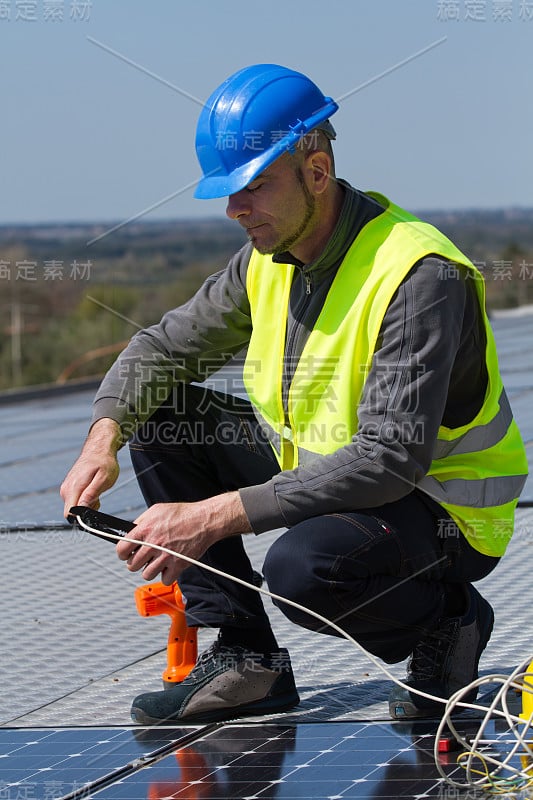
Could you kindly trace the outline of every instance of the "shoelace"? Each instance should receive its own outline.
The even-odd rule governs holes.
[[[217,667],[227,659],[228,665],[233,664],[240,659],[241,654],[245,656],[245,651],[243,648],[223,646],[217,639],[204,651],[199,655],[195,666],[184,681],[194,680],[194,678],[203,677],[211,666]]]
[[[443,671],[445,656],[450,644],[454,642],[456,627],[456,619],[450,619],[441,623],[437,631],[430,633],[422,640],[418,644],[413,651],[408,667],[409,678],[419,680],[443,679]]]

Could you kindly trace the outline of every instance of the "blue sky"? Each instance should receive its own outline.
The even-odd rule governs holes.
[[[93,0],[89,5],[71,0],[0,0],[0,67],[2,78],[2,119],[0,127],[0,222],[120,221],[147,211],[145,219],[219,216],[224,214],[225,201],[195,201],[190,187],[200,175],[193,147],[199,105],[224,78],[243,66],[259,62],[280,63],[308,74],[326,94],[343,99],[335,116],[337,173],[361,189],[375,189],[410,209],[533,206],[533,0],[278,0],[262,3],[231,0]]]

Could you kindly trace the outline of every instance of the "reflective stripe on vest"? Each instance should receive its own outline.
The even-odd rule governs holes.
[[[488,449],[499,442],[505,434],[513,418],[512,413],[506,394],[502,391],[499,398],[499,409],[488,425],[473,426],[462,435],[452,440],[438,439],[433,454],[433,459],[440,459],[452,454],[455,455]]]
[[[247,288],[251,309],[253,330],[244,371],[246,390],[260,415],[282,469],[292,469],[350,443],[357,432],[357,409],[374,355],[381,324],[395,291],[415,263],[424,257],[435,253],[446,261],[463,264],[469,271],[477,292],[480,306],[484,310],[484,286],[482,276],[462,253],[436,229],[405,212],[380,195],[372,195],[387,209],[365,226],[353,242],[337,272],[317,320],[307,340],[295,370],[288,395],[288,409],[282,407],[282,381],[289,297],[295,267],[276,263],[254,251],[248,269]],[[501,382],[492,330],[484,313],[488,385],[483,407],[469,424],[453,429],[440,426],[430,469],[417,486],[445,508],[475,548],[489,555],[502,555],[512,531],[514,508],[528,470],[524,448]],[[399,431],[408,445],[420,423],[413,414],[413,431]]]

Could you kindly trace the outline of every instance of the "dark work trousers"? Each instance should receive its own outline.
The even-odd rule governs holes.
[[[298,603],[333,621],[371,652],[389,663],[403,660],[443,613],[450,593],[465,594],[460,585],[483,578],[499,561],[473,550],[442,509],[432,507],[415,491],[399,500],[379,507],[315,516],[298,523],[275,539],[266,556],[263,571],[270,591]],[[130,445],[132,460],[147,505],[162,502],[192,502],[245,486],[266,482],[280,470],[248,401],[211,391],[205,387],[179,385],[171,396],[139,430]],[[188,625],[201,627],[268,628],[270,624],[259,593],[193,565],[182,573],[179,583],[185,599]],[[252,568],[243,545],[243,537],[235,536],[214,544],[201,560],[230,574],[252,583]],[[276,601],[287,618],[308,629],[336,635],[336,631],[310,615]]]

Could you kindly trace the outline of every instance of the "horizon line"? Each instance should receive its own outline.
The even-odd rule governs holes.
[[[6,221],[0,221],[0,229],[13,228],[38,228],[47,227],[51,228],[66,227],[93,227],[106,226],[116,223],[117,219],[110,218],[97,220],[68,220]],[[425,208],[414,208],[413,212],[419,214],[442,214],[467,213],[484,213],[533,212],[533,206],[515,204],[517,205],[487,206],[464,206]],[[139,226],[147,226],[159,224],[221,222],[225,224],[235,226],[234,221],[226,219],[224,215],[193,217],[163,217],[152,219],[143,218],[132,222],[126,227]]]

